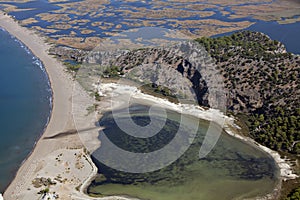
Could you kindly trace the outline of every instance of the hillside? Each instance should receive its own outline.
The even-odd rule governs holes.
[[[208,100],[209,94],[210,77],[216,77],[223,82],[220,87],[224,88],[224,94],[217,94],[221,97],[226,95],[227,100],[226,104],[227,112],[236,115],[246,126],[247,131],[256,141],[273,149],[293,153],[300,153],[300,87],[299,83],[300,73],[300,57],[287,52],[283,44],[272,40],[262,33],[243,31],[231,35],[217,38],[200,38],[195,40],[204,47],[190,43],[188,49],[197,55],[188,55],[178,47],[164,48],[147,48],[128,51],[118,51],[118,58],[108,53],[94,52],[84,61],[98,64],[92,71],[96,75],[99,70],[107,77],[116,77],[126,74],[135,80],[151,78],[148,82],[154,83],[143,89],[169,97],[191,97],[191,94],[182,94],[183,91],[188,91],[191,87],[196,94],[199,105],[211,107]],[[78,61],[82,61],[87,52],[78,51],[60,47],[51,51],[54,54],[65,59],[74,59]],[[78,66],[68,65],[69,69],[78,70]],[[132,71],[138,67],[139,72],[132,75]],[[149,68],[156,73],[149,75]],[[192,51],[193,48],[199,48],[199,51]],[[207,49],[205,54],[203,48]]]
[[[192,95],[182,93],[187,91],[191,87],[195,92],[199,104],[208,107],[213,107],[209,102],[210,87],[218,85],[224,89],[224,94],[217,94],[219,99],[226,94],[227,98],[226,106],[228,113],[236,115],[246,126],[250,135],[258,142],[273,149],[294,153],[300,153],[300,81],[300,57],[287,52],[283,44],[272,40],[262,33],[243,31],[229,36],[214,38],[200,38],[195,40],[208,51],[201,50],[201,46],[190,43],[183,47],[175,46],[168,48],[146,48],[120,53],[120,56],[111,62],[111,56],[104,54],[95,62],[105,67],[109,63],[113,66],[103,71],[109,76],[118,76],[118,74],[129,74],[137,67],[140,72],[129,77],[144,80],[150,77],[154,90],[167,96],[188,97]],[[211,83],[215,79],[225,82],[221,84]],[[149,76],[149,68],[154,73]],[[170,69],[176,69],[176,74],[175,72]]]
[[[229,36],[217,38],[202,38],[195,40],[203,44],[212,57],[216,60],[217,65],[225,79],[226,87],[229,91],[229,98],[228,109],[236,114],[241,113],[247,116],[242,118],[248,126],[250,135],[258,142],[275,150],[281,150],[296,153],[300,153],[300,123],[300,86],[299,82],[300,74],[300,57],[286,52],[284,46],[277,41],[274,41],[265,35],[259,33],[244,31]]]

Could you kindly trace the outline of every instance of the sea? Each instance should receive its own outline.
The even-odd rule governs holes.
[[[41,135],[49,119],[51,108],[51,92],[50,83],[44,68],[40,60],[33,55],[28,48],[24,46],[21,42],[2,29],[0,29],[0,58],[1,62],[0,67],[0,151],[0,193],[2,193],[14,177],[16,172],[24,160],[29,155],[38,139]]]

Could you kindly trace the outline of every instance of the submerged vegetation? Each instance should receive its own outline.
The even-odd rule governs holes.
[[[207,188],[213,187],[217,190],[223,191],[224,199],[232,199],[233,196],[240,196],[247,197],[253,195],[250,191],[248,195],[244,190],[251,191],[258,195],[266,194],[272,190],[276,181],[276,167],[274,161],[268,156],[251,146],[233,138],[227,135],[222,135],[215,149],[206,157],[199,160],[199,149],[201,146],[208,126],[207,122],[197,119],[191,119],[190,123],[199,123],[200,129],[194,141],[188,150],[177,160],[172,164],[154,172],[142,173],[131,173],[123,172],[110,168],[98,161],[96,156],[93,160],[99,168],[99,175],[92,183],[88,189],[88,193],[92,196],[120,195],[124,194],[144,199],[161,199],[165,200],[194,199],[216,199],[220,198],[220,194],[213,193]],[[172,111],[168,111],[168,117],[165,125],[163,129],[153,137],[145,138],[135,138],[122,131],[116,124],[115,120],[116,116],[112,117],[112,113],[106,113],[100,122],[101,126],[106,127],[103,134],[100,134],[99,139],[105,134],[114,144],[123,149],[130,152],[143,153],[152,152],[165,146],[172,140],[178,130],[180,115],[176,114]],[[148,124],[150,120],[147,114],[147,107],[139,105],[135,105],[131,110],[131,119],[140,126],[144,126]],[[114,156],[104,142],[97,151],[104,151],[112,159]],[[256,187],[261,184],[264,185],[263,190],[257,191]],[[236,189],[236,185],[242,185],[244,189],[240,190]],[[125,158],[122,161],[130,163],[132,161]],[[121,118],[125,124],[129,120]],[[225,189],[222,181],[227,183]],[[255,157],[252,155],[254,150],[256,153]],[[93,155],[97,155],[96,151]]]

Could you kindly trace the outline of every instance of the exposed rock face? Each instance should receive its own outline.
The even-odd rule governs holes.
[[[168,47],[162,47],[129,51],[122,51],[118,50],[113,52],[95,52],[91,53],[86,60],[89,63],[97,63],[103,66],[116,66],[120,67],[120,71],[124,72],[126,77],[144,83],[153,83],[157,85],[166,87],[172,91],[173,95],[188,100],[196,99],[200,105],[218,108],[226,106],[221,102],[226,99],[223,78],[216,68],[216,66],[204,48],[195,42],[184,42]],[[222,101],[218,101],[220,97]]]
[[[85,57],[88,53],[88,51],[81,50],[63,46],[59,46],[54,48],[49,49],[49,54],[57,56],[62,59],[65,60],[73,60],[79,63],[81,63]]]
[[[295,66],[300,59],[287,53],[284,45],[279,42],[271,40],[269,37],[261,33],[249,32],[245,31],[234,35],[228,40],[227,38],[213,41],[213,45],[211,44],[206,45],[203,41],[198,40],[201,44],[193,42],[187,42],[164,48],[160,47],[156,48],[149,48],[134,50],[119,50],[108,52],[93,52],[84,60],[88,63],[96,63],[102,66],[118,66],[122,72],[136,80],[153,83],[167,87],[175,94],[180,97],[188,95],[190,98],[194,92],[196,94],[199,105],[218,108],[225,107],[234,112],[240,112],[247,113],[252,112],[263,107],[265,101],[273,96],[287,95],[283,87],[273,87],[275,83],[270,79],[277,79],[281,78],[280,69],[288,63]],[[224,103],[223,99],[226,99],[226,106],[218,105]],[[273,104],[283,105],[279,100]],[[294,85],[289,92],[296,89]],[[287,76],[298,76],[291,73]],[[188,91],[189,94],[182,95]]]

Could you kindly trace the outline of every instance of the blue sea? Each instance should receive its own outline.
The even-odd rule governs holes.
[[[42,133],[48,121],[49,115],[51,111],[51,92],[49,80],[41,62],[18,40],[10,35],[4,30],[0,29],[0,58],[1,62],[0,67],[0,192],[2,193],[11,181],[22,162],[31,152],[36,141]]]

